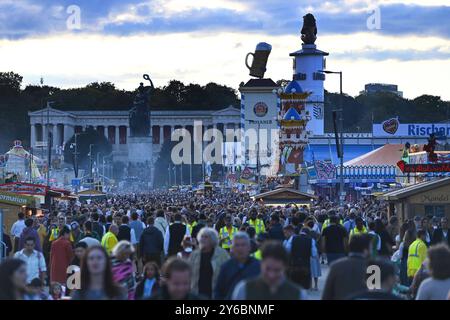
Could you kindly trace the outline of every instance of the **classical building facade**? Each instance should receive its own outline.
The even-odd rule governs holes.
[[[112,146],[114,161],[128,162],[128,149],[127,142],[130,136],[129,117],[129,111],[63,111],[50,107],[32,112],[29,112],[31,133],[31,146],[36,154],[39,154],[39,150],[47,150],[47,127],[53,135],[52,151],[58,155],[64,147],[66,142],[76,133],[81,133],[88,127],[93,127],[104,134]],[[221,130],[228,129],[239,129],[241,125],[240,110],[230,106],[220,110],[196,110],[190,111],[178,110],[150,111],[151,132],[153,144],[153,152],[154,158],[159,153],[164,142],[170,140],[172,132],[176,129],[185,128],[192,133],[194,122],[201,121],[203,130],[214,128]]]

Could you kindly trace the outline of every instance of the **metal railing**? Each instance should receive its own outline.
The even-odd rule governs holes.
[[[392,165],[371,165],[367,166],[343,166],[343,175],[344,179],[395,179],[397,175],[397,167]],[[340,176],[340,167],[338,164],[336,167],[336,173],[338,179]]]

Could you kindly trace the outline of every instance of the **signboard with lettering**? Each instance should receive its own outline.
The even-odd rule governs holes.
[[[0,202],[3,203],[20,206],[26,206],[33,205],[35,201],[33,197],[31,197],[5,192],[0,191]]]
[[[402,160],[397,163],[397,165],[403,173],[408,173],[429,172],[436,172],[434,173],[443,172],[450,172],[450,163],[440,163],[418,164],[408,164],[404,161]]]
[[[401,123],[395,118],[384,121],[384,122],[380,124],[373,124],[373,137],[420,137],[427,138],[433,133],[440,137],[450,136],[450,126],[444,123],[443,124],[421,123],[407,124]]]
[[[20,182],[14,182],[12,183],[8,183],[0,185],[0,191],[4,191],[19,194],[44,195],[46,195],[46,194],[48,187],[44,185],[33,184]]]

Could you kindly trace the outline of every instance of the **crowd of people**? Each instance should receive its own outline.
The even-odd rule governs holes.
[[[321,198],[310,205],[265,206],[262,202],[253,201],[245,192],[217,192],[207,196],[187,191],[153,191],[147,193],[109,196],[105,199],[88,203],[70,202],[55,203],[44,215],[25,217],[21,212],[10,230],[5,230],[4,241],[7,245],[7,257],[0,265],[0,299],[23,300],[92,300],[115,299],[120,300],[161,299],[270,300],[283,299],[290,300],[305,299],[319,289],[319,280],[326,267],[328,272],[321,295],[323,299],[350,299],[354,300],[391,299],[450,300],[450,241],[447,217],[417,216],[410,220],[402,221],[395,215],[388,216],[387,205],[370,197],[342,205]],[[372,270],[378,270],[378,281],[372,282]]]

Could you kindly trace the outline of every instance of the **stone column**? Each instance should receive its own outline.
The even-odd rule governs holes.
[[[119,131],[120,126],[115,126],[115,144],[118,145],[120,144],[120,137],[119,133],[120,129]]]
[[[159,126],[160,141],[160,145],[162,145],[164,142],[164,126],[162,125]]]
[[[32,124],[31,127],[30,144],[31,147],[34,148],[36,143],[36,128],[35,124]]]
[[[105,138],[108,140],[108,126],[106,125],[103,126],[103,131],[104,131],[103,133]]]
[[[47,142],[47,127],[43,122],[42,124],[42,139],[41,143]]]
[[[129,136],[130,138],[131,132],[130,126],[127,126],[127,140]]]
[[[60,144],[60,137],[58,128],[58,124],[53,124],[53,147],[56,151],[57,148]]]
[[[74,126],[72,126],[68,124],[64,124],[63,127],[64,134],[63,141],[66,142],[70,140],[74,134],[75,130],[74,131]]]

